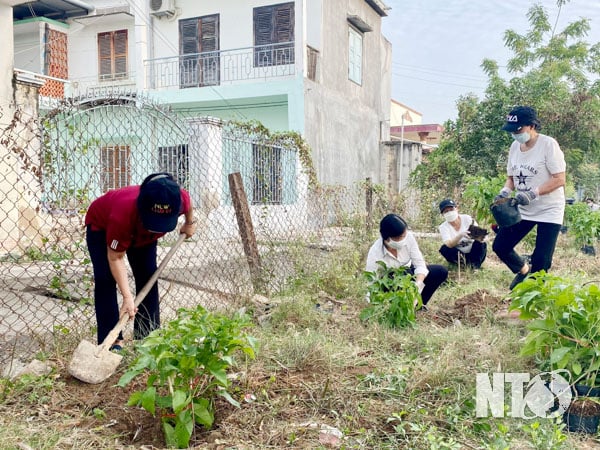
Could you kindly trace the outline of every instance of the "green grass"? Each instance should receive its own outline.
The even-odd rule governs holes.
[[[217,423],[212,431],[198,431],[191,440],[199,448],[210,448],[217,441],[226,448],[326,448],[318,431],[325,425],[341,431],[340,449],[551,449],[598,448],[599,438],[568,433],[561,422],[548,419],[529,420],[512,418],[475,418],[476,373],[515,372],[537,373],[534,360],[519,355],[521,342],[526,333],[525,326],[498,319],[493,309],[484,310],[478,324],[450,323],[443,325],[431,319],[432,315],[451,312],[461,299],[483,291],[500,300],[509,294],[507,287],[513,276],[490,252],[481,271],[451,269],[449,280],[432,298],[429,312],[418,316],[416,328],[392,330],[377,324],[364,324],[357,318],[365,304],[364,260],[369,242],[316,256],[310,252],[298,252],[296,264],[301,269],[287,291],[272,299],[272,312],[267,320],[256,325],[251,334],[258,339],[260,346],[256,360],[239,359],[235,367],[235,389],[243,407],[236,409],[224,403],[216,405]],[[103,393],[86,409],[69,409],[58,415],[58,393],[69,396],[69,386],[56,384],[56,392],[51,396],[45,382],[31,382],[32,386],[0,394],[0,449],[14,449],[20,441],[34,448],[140,448],[152,436],[148,430],[132,439],[136,425],[144,416],[131,408],[106,406],[106,398],[119,391],[112,385],[90,388]],[[554,260],[553,274],[577,275],[590,280],[600,280],[598,259],[577,254],[565,237],[561,237]],[[435,238],[419,238],[427,263],[442,263]],[[113,420],[120,421],[124,413],[136,416],[131,433],[118,433],[107,425]],[[27,428],[31,415],[44,418],[43,427]],[[84,418],[93,423],[76,427],[67,425]],[[90,411],[91,406],[105,412],[96,418]],[[50,415],[39,416],[43,410],[54,412]]]

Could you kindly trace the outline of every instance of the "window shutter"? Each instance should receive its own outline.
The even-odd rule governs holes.
[[[180,54],[188,54],[199,53],[198,32],[198,21],[197,17],[192,19],[180,20],[179,24],[180,44]]]
[[[294,40],[294,3],[287,4],[275,7],[274,22],[274,37],[273,42],[276,43],[290,42]]]
[[[111,39],[111,33],[98,33],[98,44],[99,66],[99,71],[101,79],[109,77],[112,75],[112,62]]]
[[[118,78],[122,78],[126,76],[127,72],[128,36],[127,30],[122,30],[114,32],[114,75]]]
[[[179,20],[180,50],[180,55],[187,55],[200,53],[198,34],[199,23],[198,18]],[[198,65],[198,56],[181,56],[180,61],[180,83],[181,87],[190,87],[197,86],[199,82]]]
[[[273,7],[254,8],[254,45],[257,46],[271,44],[273,35],[273,23],[272,19]]]
[[[200,26],[201,26],[200,34],[201,52],[210,52],[219,50],[219,21],[218,23],[219,16],[217,15],[202,17]]]

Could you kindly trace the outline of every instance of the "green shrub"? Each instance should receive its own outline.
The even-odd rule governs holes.
[[[415,310],[422,307],[422,300],[415,283],[412,275],[408,273],[406,267],[395,268],[387,267],[383,261],[377,261],[379,267],[377,271],[365,273],[368,283],[369,306],[364,309],[360,315],[361,320],[366,321],[374,320],[391,328],[400,328],[415,325]]]
[[[154,331],[135,349],[140,353],[119,381],[118,385],[124,387],[135,378],[143,374],[148,375],[145,390],[134,392],[130,397],[128,404],[140,406],[153,415],[157,414],[157,408],[163,408],[162,421],[167,444],[172,447],[187,448],[196,423],[210,429],[214,420],[214,398],[219,395],[237,407],[239,403],[228,393],[229,383],[226,372],[234,363],[233,354],[239,350],[254,359],[256,343],[252,337],[242,334],[242,330],[251,324],[246,316],[238,315],[232,318],[207,312],[201,305],[192,310],[184,309],[178,310],[178,317],[162,328]]]
[[[567,279],[540,271],[519,284],[512,292],[511,310],[519,310],[521,319],[532,319],[527,325],[529,331],[521,351],[521,355],[537,355],[541,360],[545,370],[565,369],[570,372],[574,383],[582,383],[592,386],[600,385],[598,374],[600,367],[600,288],[591,282],[584,285]]]

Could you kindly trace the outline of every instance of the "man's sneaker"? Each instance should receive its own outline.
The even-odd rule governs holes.
[[[519,272],[516,275],[512,281],[509,288],[511,291],[520,283],[525,280],[525,279],[529,274],[529,270],[527,273],[523,274]]]
[[[110,347],[109,351],[116,353],[121,353],[123,349],[121,345],[117,344],[115,344]]]

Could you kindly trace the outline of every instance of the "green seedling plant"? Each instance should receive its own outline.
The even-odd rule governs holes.
[[[485,225],[496,223],[491,213],[490,208],[494,199],[502,188],[506,180],[506,176],[499,176],[494,178],[480,177],[469,177],[466,181],[466,185],[462,196],[466,203],[465,207],[461,209],[465,211],[470,211],[470,214],[475,217],[478,223]]]
[[[402,328],[415,325],[416,320],[415,311],[423,306],[421,296],[414,281],[414,277],[408,272],[406,267],[395,268],[389,267],[382,261],[378,261],[378,270],[364,273],[368,283],[369,305],[360,313],[360,319],[364,321],[376,321],[391,328]]]
[[[124,387],[134,379],[143,375],[147,376],[146,389],[130,395],[128,406],[140,406],[155,417],[160,410],[165,438],[169,447],[188,448],[196,424],[210,429],[214,422],[215,410],[215,400],[219,395],[238,408],[240,404],[232,397],[227,372],[235,363],[234,354],[241,352],[251,358],[255,358],[256,340],[243,331],[252,324],[247,316],[240,314],[231,317],[207,312],[201,305],[193,309],[179,309],[177,318],[162,328],[154,331],[136,347],[138,355],[120,379],[117,385]]]
[[[589,246],[594,246],[600,237],[600,212],[596,211],[591,211],[586,203],[576,203],[566,207],[565,214],[565,221],[568,228],[568,232],[574,236],[575,243],[578,247]]]
[[[511,292],[512,300],[509,310],[519,310],[521,319],[530,319],[527,325],[529,332],[525,338],[521,351],[522,355],[536,355],[542,362],[544,370],[566,369],[571,374],[573,383],[579,383],[594,387],[600,384],[598,373],[600,369],[600,288],[594,283],[582,284],[541,271],[528,278]]]

